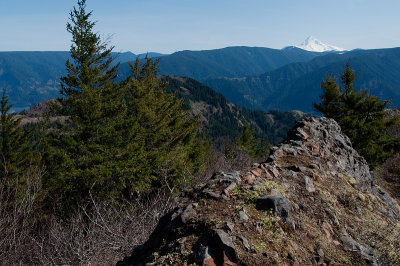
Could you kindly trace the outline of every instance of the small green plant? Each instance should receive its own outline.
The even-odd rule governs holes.
[[[262,218],[262,225],[265,230],[267,230],[275,232],[279,228],[278,221],[279,218],[275,217],[271,217],[269,212]]]
[[[235,209],[236,212],[239,212],[245,208],[242,206],[236,206]]]
[[[255,203],[258,198],[260,195],[258,191],[251,191],[247,190],[244,194],[244,199],[245,197],[246,202],[251,203]]]
[[[259,253],[263,251],[267,248],[267,244],[262,240],[260,240],[258,241],[253,244],[253,248],[255,249],[257,253]]]
[[[239,185],[237,186],[236,187],[232,189],[232,193],[235,194],[240,194],[241,190],[242,190],[242,186]]]
[[[280,185],[273,181],[264,181],[263,183],[264,187],[263,188],[264,192],[268,192],[269,193],[274,189],[278,189],[279,191],[283,191],[282,187]]]

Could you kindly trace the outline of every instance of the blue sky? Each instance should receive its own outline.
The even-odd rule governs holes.
[[[93,20],[97,21],[96,30],[105,38],[111,36],[111,44],[115,46],[115,51],[130,51],[137,53],[152,51],[166,53],[182,50],[199,50],[219,48],[239,45],[278,48],[301,43],[305,38],[311,35],[326,43],[349,49],[360,48],[400,47],[400,0],[245,0],[100,0],[87,0],[87,10],[93,10]],[[0,51],[56,50],[69,50],[70,37],[65,28],[69,10],[76,4],[76,0],[0,0]]]

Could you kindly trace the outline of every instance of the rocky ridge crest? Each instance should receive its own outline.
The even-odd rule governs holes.
[[[177,200],[177,207],[160,219],[159,223],[147,242],[142,245],[135,247],[131,255],[117,265],[302,265],[395,265],[400,263],[400,207],[383,189],[376,185],[366,162],[352,147],[349,138],[342,134],[339,125],[333,120],[325,118],[308,118],[296,124],[295,128],[288,133],[288,139],[273,150],[267,161],[235,173],[217,173],[207,182],[185,191]]]

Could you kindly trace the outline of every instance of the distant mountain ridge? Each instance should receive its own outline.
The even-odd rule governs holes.
[[[65,75],[65,63],[69,56],[69,52],[63,51],[17,51],[15,52],[0,52],[0,89],[6,89],[11,103],[15,104],[15,110],[25,109],[37,103],[60,96],[59,91],[60,91],[59,80],[61,76]],[[115,59],[115,63],[121,63],[133,61],[138,57],[143,59],[147,54],[136,55],[130,52],[119,53],[115,52],[111,54]],[[164,55],[157,53],[149,53],[149,57],[159,57]]]
[[[183,51],[174,53],[170,55],[162,55],[155,53],[149,53],[149,57],[155,57],[159,59],[159,74],[189,77],[198,80],[221,93],[232,102],[249,108],[267,110],[271,109],[282,110],[292,110],[296,109],[307,112],[313,112],[311,102],[317,101],[321,92],[320,84],[327,74],[331,74],[338,78],[346,63],[350,63],[357,73],[356,88],[369,89],[373,95],[377,95],[383,99],[391,99],[394,106],[400,106],[400,61],[399,54],[400,48],[325,52],[312,52],[293,47],[279,50],[259,47],[246,47],[240,46],[220,49],[201,51]],[[16,104],[16,108],[27,108],[32,105],[52,98],[59,97],[59,78],[65,74],[65,62],[69,55],[68,52],[0,52],[0,88],[7,89],[11,102]],[[116,61],[121,63],[118,75],[121,80],[130,74],[130,67],[128,63],[135,60],[138,56],[128,52],[114,54]],[[144,54],[140,54],[138,58],[143,58]]]
[[[357,89],[368,89],[372,95],[378,96],[382,99],[391,99],[393,107],[400,106],[400,48],[391,48],[389,49],[363,50],[356,50],[340,54],[332,53],[317,57],[307,62],[294,63],[286,65],[278,69],[255,76],[248,76],[240,79],[234,78],[220,78],[208,80],[204,83],[213,88],[224,95],[231,101],[236,104],[251,108],[267,110],[273,109],[282,110],[292,110],[297,109],[306,112],[312,112],[312,102],[319,101],[319,96],[321,93],[320,83],[330,74],[340,82],[340,75],[348,62],[354,70],[357,76],[355,83]]]
[[[197,51],[182,51],[176,52],[170,55],[159,58],[159,74],[164,75],[173,75],[190,77],[200,81],[203,81],[211,78],[224,77],[243,77],[249,75],[255,75],[267,72],[293,62],[305,62],[310,60],[319,55],[319,53],[311,52],[296,48],[288,50],[275,49],[259,47],[253,47],[237,46],[235,47],[228,47],[220,49]],[[127,75],[130,70],[129,64],[121,64],[120,71],[121,75]]]
[[[252,110],[238,106],[229,102],[224,96],[194,79],[174,76],[164,76],[160,78],[168,85],[163,89],[168,93],[174,93],[178,98],[183,100],[183,108],[189,110],[191,115],[200,117],[201,129],[209,138],[220,145],[223,140],[227,137],[232,140],[240,134],[244,125],[250,125],[255,132],[255,137],[264,139],[268,141],[272,144],[276,144],[286,138],[287,131],[294,125],[296,120],[303,118],[306,114],[291,111],[285,112],[276,111],[266,112],[258,110]],[[44,113],[49,111],[50,104],[55,103],[54,99],[40,103],[27,110],[20,113],[22,120],[22,124],[36,122]],[[51,117],[52,120],[64,121],[67,117]]]

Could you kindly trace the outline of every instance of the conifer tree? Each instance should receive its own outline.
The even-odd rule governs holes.
[[[88,195],[89,190],[93,188],[93,193],[99,195],[113,193],[114,185],[110,168],[113,154],[107,150],[109,143],[104,143],[104,138],[113,132],[113,128],[124,113],[118,97],[113,90],[119,86],[113,82],[119,64],[112,66],[113,59],[111,55],[113,47],[108,47],[106,43],[102,41],[99,34],[94,31],[95,22],[91,21],[92,12],[86,12],[86,0],[78,0],[77,5],[70,13],[70,20],[67,24],[67,30],[72,36],[72,44],[70,50],[72,61],[68,59],[66,63],[67,75],[61,78],[61,93],[67,97],[61,100],[61,107],[54,106],[60,114],[68,116],[68,120],[62,124],[60,130],[52,129],[48,135],[48,149],[45,156],[48,167],[45,183],[51,194],[50,197],[57,197],[67,209],[72,205],[76,205]]]
[[[66,96],[71,96],[77,93],[83,93],[87,90],[96,89],[100,89],[111,84],[116,75],[118,64],[112,67],[111,66],[113,59],[111,55],[113,47],[107,47],[107,43],[101,40],[100,35],[94,31],[95,22],[90,21],[90,17],[92,16],[92,12],[86,12],[86,0],[78,0],[77,5],[70,13],[70,22],[67,23],[67,30],[72,36],[72,44],[70,50],[72,63],[68,58],[66,64],[67,72],[67,76],[61,78],[61,93]]]
[[[148,165],[151,165],[153,178],[156,183],[171,186],[170,184],[178,185],[183,182],[191,183],[194,175],[202,169],[205,155],[208,148],[206,141],[198,137],[199,124],[198,117],[190,117],[188,111],[183,109],[183,100],[176,99],[175,95],[166,93],[162,89],[165,85],[156,75],[158,62],[146,57],[142,67],[138,59],[131,66],[131,76],[122,84],[125,96],[124,99],[126,103],[129,117],[133,117],[140,125],[139,137],[143,142],[145,150],[148,154]]]
[[[30,159],[31,159],[29,145],[29,133],[23,131],[20,125],[21,119],[16,117],[16,113],[9,111],[13,106],[8,104],[8,98],[6,94],[6,90],[3,90],[0,106],[0,168],[0,179],[12,178],[25,171]]]
[[[149,193],[160,187],[168,187],[171,191],[191,183],[195,174],[201,172],[207,147],[206,142],[197,136],[199,127],[197,118],[189,116],[187,111],[183,110],[181,101],[162,90],[163,85],[157,77],[157,63],[147,58],[142,66],[138,59],[132,67],[131,76],[121,83],[114,83],[116,67],[111,67],[110,53],[112,48],[108,49],[100,43],[98,35],[93,33],[94,23],[89,21],[91,13],[85,13],[85,0],[80,0],[71,13],[71,24],[67,24],[67,29],[73,36],[73,43],[71,47],[71,55],[75,63],[67,62],[68,75],[62,78],[62,93],[67,97],[62,102],[61,112],[69,116],[69,120],[62,125],[60,130],[52,128],[49,132],[49,151],[44,155],[49,166],[45,182],[50,197],[60,203],[62,215],[66,214],[88,197],[90,191],[91,195],[104,200],[130,198],[136,194]]]
[[[264,139],[257,139],[254,137],[255,133],[254,130],[251,129],[249,125],[244,125],[241,133],[236,139],[235,145],[236,149],[240,150],[254,158],[258,159],[261,158],[268,156],[269,152],[269,142]]]
[[[341,78],[344,87],[338,86],[336,82],[329,76],[321,85],[323,92],[321,96],[321,104],[314,103],[314,108],[325,116],[335,119],[341,127],[343,132],[350,138],[354,147],[368,162],[373,167],[383,162],[394,152],[400,150],[400,138],[392,138],[387,135],[387,130],[396,123],[396,119],[387,119],[385,110],[391,101],[380,101],[378,97],[369,95],[368,91],[356,91],[354,87],[355,74],[348,64]]]

